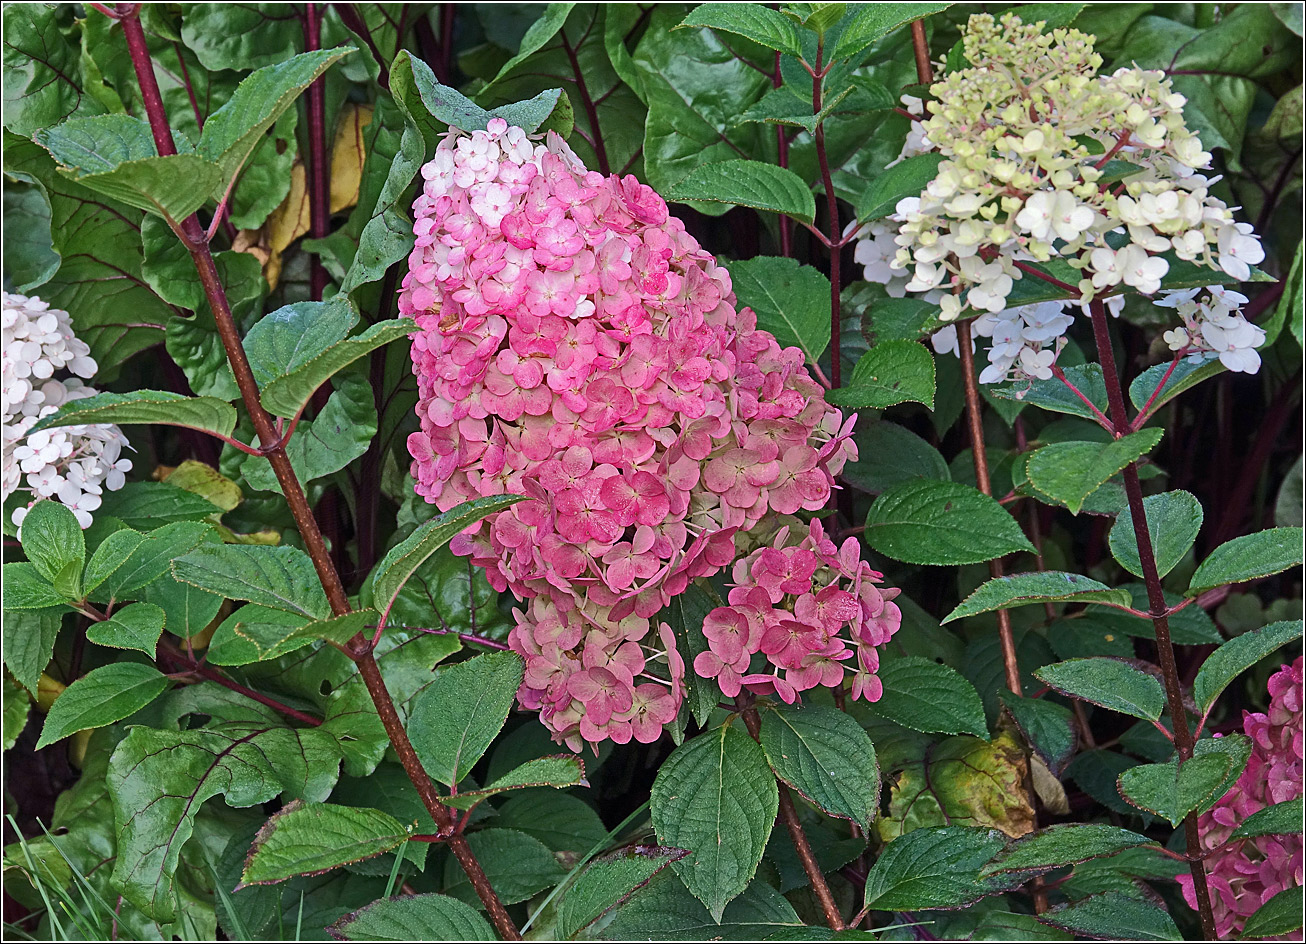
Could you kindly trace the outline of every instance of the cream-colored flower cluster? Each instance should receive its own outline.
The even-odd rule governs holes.
[[[907,291],[952,290],[941,301],[943,319],[1004,311],[1014,282],[1026,276],[1017,264],[1063,258],[1081,272],[1078,288],[1083,302],[1129,290],[1153,295],[1169,270],[1166,253],[1245,279],[1264,255],[1258,240],[1209,189],[1215,181],[1195,172],[1209,165],[1210,156],[1183,121],[1184,96],[1175,93],[1163,72],[1130,68],[1099,76],[1102,59],[1093,49],[1093,38],[1071,28],[1042,33],[1042,23],[1023,24],[1014,13],[1000,19],[984,14],[971,16],[963,42],[969,68],[955,71],[930,88],[936,99],[925,104],[931,116],[922,123],[926,139],[946,157],[920,197],[902,200],[893,269],[912,271]],[[1113,160],[1135,165],[1116,177]]]

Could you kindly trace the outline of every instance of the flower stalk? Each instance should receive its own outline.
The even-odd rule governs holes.
[[[197,215],[192,215],[180,223],[180,234],[190,254],[213,314],[234,376],[260,442],[276,444],[265,453],[281,487],[333,613],[338,616],[351,612],[347,596],[317,523],[286,452],[285,443],[260,401],[259,391],[208,242]],[[391,743],[416,790],[442,833],[452,834],[457,828],[451,811],[442,802],[408,738],[366,637],[360,632],[344,649],[357,666]],[[166,157],[177,153],[165,112],[136,4],[121,4],[114,11],[121,22],[158,153]],[[521,937],[462,835],[450,835],[449,846],[467,874],[500,936],[513,941]]]

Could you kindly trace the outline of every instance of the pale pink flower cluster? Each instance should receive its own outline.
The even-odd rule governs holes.
[[[1269,679],[1270,704],[1266,713],[1244,712],[1244,732],[1253,742],[1251,758],[1235,786],[1199,820],[1202,844],[1207,851],[1225,845],[1233,831],[1252,814],[1268,806],[1296,799],[1303,795],[1303,658],[1299,656],[1290,666],[1286,665]],[[1218,934],[1222,939],[1242,930],[1246,919],[1279,892],[1303,885],[1303,836],[1299,833],[1261,836],[1241,841],[1206,860]],[[1189,905],[1197,908],[1191,875],[1186,872],[1177,876]]]
[[[852,697],[876,701],[882,694],[877,646],[885,644],[901,625],[901,611],[892,601],[900,590],[875,586],[884,578],[861,559],[858,539],[849,536],[839,548],[825,534],[819,519],[813,519],[801,537],[791,527],[782,527],[769,547],[761,548],[735,563],[728,605],[711,610],[702,628],[710,649],[696,656],[693,667],[700,676],[716,679],[725,695],[735,697],[743,687],[758,694],[774,694],[787,703],[796,702],[798,693],[818,686],[841,687],[846,672],[853,672]],[[760,666],[752,665],[759,652],[766,661]]]
[[[635,179],[590,173],[555,133],[541,144],[496,118],[484,132],[449,134],[422,172],[426,184],[415,205],[415,239],[399,309],[418,321],[411,353],[419,383],[420,431],[408,438],[418,492],[444,509],[481,496],[511,493],[531,496],[456,539],[453,548],[487,570],[491,584],[533,601],[509,639],[528,664],[520,701],[538,709],[559,740],[650,738],[678,709],[682,689],[666,633],[660,650],[645,646],[651,618],[692,580],[716,573],[735,559],[734,534],[754,528],[767,514],[821,509],[845,460],[856,455],[849,421],[825,402],[798,348],[782,349],[748,309],[736,310],[729,274],[669,214],[662,198]],[[652,681],[643,664],[649,657],[668,663],[665,676]],[[669,701],[645,688],[661,685]]]

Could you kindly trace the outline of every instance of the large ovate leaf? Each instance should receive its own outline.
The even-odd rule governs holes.
[[[1181,561],[1195,540],[1203,520],[1203,511],[1200,502],[1190,492],[1175,490],[1144,497],[1143,502],[1150,537],[1159,576],[1164,577]],[[1109,544],[1113,555],[1127,571],[1139,577],[1144,576],[1131,514],[1119,514],[1109,534]]]
[[[1199,670],[1193,685],[1193,698],[1200,712],[1208,712],[1220,694],[1237,675],[1259,662],[1278,649],[1302,637],[1303,621],[1279,621],[1247,632],[1223,644],[1207,658]]]
[[[655,846],[636,845],[618,851],[597,860],[578,876],[563,894],[558,903],[558,935],[563,938],[570,938],[645,886],[670,863],[689,854],[684,850]]]
[[[1082,575],[1050,571],[1040,571],[994,578],[981,585],[944,619],[944,623],[990,611],[1032,604],[1054,602],[1112,603],[1124,606],[1131,606],[1132,598],[1127,590],[1114,589]]]
[[[377,612],[371,609],[356,610],[330,619],[310,620],[300,614],[250,603],[235,611],[218,626],[211,639],[208,655],[209,661],[219,665],[241,665],[273,659],[306,646],[319,639],[342,645],[358,633],[370,630],[377,622]]]
[[[761,880],[751,883],[745,891],[727,905],[719,918],[713,916],[672,871],[664,871],[636,893],[615,912],[600,934],[604,940],[698,940],[710,938],[735,939],[748,941],[790,937],[801,932],[804,925],[791,904],[775,889]]]
[[[468,834],[467,841],[499,898],[506,906],[524,901],[543,889],[557,884],[566,874],[549,847],[522,831],[496,827]],[[462,868],[454,857],[450,856],[445,861],[444,882],[445,892],[470,904],[479,905],[479,898]]]
[[[189,552],[213,536],[213,528],[206,522],[172,522],[146,533],[138,544],[128,531],[124,545],[131,548],[130,553],[118,564],[116,554],[112,559],[100,560],[100,551],[116,536],[111,536],[96,552],[87,568],[87,586],[99,579],[97,574],[91,575],[96,566],[114,567],[94,591],[88,591],[88,597],[97,602],[106,602],[112,599],[120,599],[168,572],[173,561]]]
[[[777,706],[762,717],[761,745],[775,774],[826,813],[853,821],[867,831],[878,809],[879,773],[874,747],[862,727],[848,715],[830,706],[810,705],[805,707]]]
[[[288,804],[270,818],[257,835],[247,858],[242,876],[242,885],[271,884],[299,875],[312,875],[382,854],[403,844],[408,839],[409,829],[393,816],[380,810],[325,803],[307,803],[297,800]]]
[[[40,420],[30,432],[53,427],[104,423],[120,425],[137,424],[172,425],[195,429],[222,437],[230,437],[237,421],[236,410],[228,403],[212,397],[191,397],[163,391],[141,390],[128,393],[101,393],[68,402],[53,414]]]
[[[831,334],[830,309],[830,284],[828,278],[814,267],[801,265],[796,260],[780,257],[758,256],[730,264],[730,274],[739,305],[751,307],[756,315],[758,328],[772,332],[781,347],[797,346],[802,350],[809,364],[816,364],[828,345]]]
[[[872,506],[866,521],[866,538],[874,549],[895,559],[910,563],[943,565],[977,563],[1020,550],[1033,551],[1033,547],[1009,513],[992,498],[971,487],[954,482],[910,481],[887,489]]]
[[[933,356],[921,344],[906,340],[886,340],[876,345],[859,359],[846,386],[829,391],[826,395],[827,402],[850,409],[883,408],[905,402],[918,402],[933,410],[935,391],[935,364]]]
[[[686,27],[706,27],[743,36],[769,49],[796,56],[802,56],[801,46],[794,23],[778,12],[759,4],[717,3],[706,3],[696,7],[680,24]]]
[[[975,827],[952,826],[916,829],[890,842],[884,849],[867,876],[863,903],[874,911],[905,911],[958,908],[1024,882],[1025,878],[1002,873],[982,877],[979,870],[1006,846],[1006,838],[1000,831]]]
[[[943,2],[913,2],[889,4],[872,4],[859,7],[844,28],[830,53],[832,59],[850,58],[855,59],[871,45],[889,33],[913,21],[943,10],[953,4]]]
[[[1134,806],[1160,816],[1177,826],[1189,812],[1201,812],[1213,805],[1224,792],[1221,788],[1229,777],[1234,758],[1224,752],[1209,752],[1180,763],[1177,758],[1167,763],[1138,765],[1121,773],[1118,780],[1121,795]]]
[[[386,941],[483,941],[493,939],[494,933],[487,921],[470,905],[445,895],[425,893],[416,895],[407,895],[378,900],[357,911],[351,912],[325,929],[335,940]]]
[[[1186,595],[1195,596],[1207,590],[1268,576],[1302,563],[1303,529],[1299,527],[1269,529],[1233,539],[1219,546],[1199,565],[1190,582]]]
[[[44,499],[31,507],[23,520],[21,533],[23,551],[39,575],[52,584],[58,585],[72,569],[72,594],[76,595],[86,552],[86,544],[82,529],[71,509],[59,502]]]
[[[874,706],[875,713],[911,729],[931,733],[966,733],[987,738],[988,731],[982,703],[973,685],[954,669],[919,657],[905,657],[882,662],[878,672],[884,692]]]
[[[759,161],[747,160],[730,160],[699,166],[667,191],[666,198],[671,201],[716,203],[740,206],[784,214],[809,223],[815,218],[815,198],[799,176],[787,169]]]
[[[690,850],[690,855],[672,864],[673,869],[693,894],[706,905],[713,918],[720,921],[727,904],[742,893],[752,879],[763,854],[778,809],[778,789],[762,748],[744,733],[727,724],[704,733],[677,748],[660,767],[652,788],[651,813],[656,834],[662,844]]]
[[[1055,443],[1039,449],[1029,457],[1027,468],[1031,483],[1041,492],[1066,505],[1076,515],[1090,494],[1110,478],[1153,448],[1162,437],[1162,430],[1148,429],[1106,443],[1080,442]]]
[[[325,381],[353,362],[377,349],[414,331],[417,326],[409,319],[399,319],[372,325],[355,337],[340,340],[309,358],[301,356],[282,374],[274,378],[261,390],[260,399],[264,407],[274,415],[289,418],[297,416],[312,395]]]
[[[303,551],[289,547],[218,545],[199,548],[173,562],[172,571],[177,579],[228,598],[243,600],[315,619],[323,618],[330,612],[311,560]]]
[[[521,657],[512,651],[483,654],[444,670],[415,700],[410,720],[410,733],[414,747],[426,770],[434,779],[451,787],[456,786],[470,771],[500,731],[514,702],[524,669]]]
[[[1159,719],[1165,703],[1165,696],[1160,681],[1121,660],[1107,658],[1084,658],[1069,660],[1040,668],[1034,675],[1061,693],[1136,717],[1154,721]]]
[[[56,699],[47,716],[37,746],[38,750],[80,730],[108,725],[132,715],[164,692],[171,684],[168,678],[152,666],[124,662],[102,666],[72,683]]]
[[[71,611],[65,606],[19,610],[10,609],[8,579],[10,565],[5,565],[5,612],[2,620],[3,638],[0,647],[5,665],[19,683],[29,692],[36,693],[39,677],[50,661],[64,614]]]
[[[1143,940],[1180,940],[1181,936],[1173,920],[1163,907],[1152,900],[1121,892],[1109,891],[1039,914],[1039,921],[1089,938]]]
[[[60,29],[60,22],[67,14],[52,4],[22,4],[5,10],[3,61],[4,128],[24,137],[44,128],[49,128],[76,114],[96,114],[105,110],[104,106],[84,90],[79,69],[79,51],[76,39]]]
[[[1102,856],[1111,855],[1122,850],[1151,842],[1147,837],[1125,829],[1104,824],[1083,824],[1069,823],[1052,826],[1018,840],[982,869],[985,874],[997,872],[1042,869],[1077,863]]]
[[[307,301],[288,304],[263,316],[247,332],[243,342],[255,380],[262,387],[301,367],[343,339],[359,320],[358,312],[347,296],[338,295],[326,301]]]
[[[910,157],[888,169],[874,179],[862,194],[857,207],[858,220],[867,221],[883,218],[893,213],[898,202],[907,197],[919,197],[925,186],[935,178],[940,164],[945,158],[941,153],[933,152]]]
[[[1031,380],[1028,387],[1017,385],[996,388],[991,391],[993,396],[1000,399],[1017,401],[1051,411],[1095,420],[1097,415],[1066,383],[1055,377],[1047,380]],[[1101,366],[1095,363],[1065,367],[1063,373],[1067,381],[1092,402],[1100,413],[1105,414],[1108,408],[1105,384]]]

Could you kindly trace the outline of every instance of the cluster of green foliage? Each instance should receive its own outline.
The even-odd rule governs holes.
[[[952,66],[969,4],[489,4],[461,5],[144,4],[138,13],[179,153],[159,156],[121,24],[94,6],[15,4],[4,9],[4,286],[66,308],[100,366],[98,396],[73,402],[43,426],[106,422],[127,426],[144,474],[106,497],[87,531],[58,502],[36,504],[17,539],[6,507],[3,658],[7,892],[22,908],[5,930],[16,938],[456,940],[493,937],[481,899],[421,802],[347,647],[376,633],[375,658],[413,746],[498,897],[521,930],[557,938],[815,938],[832,932],[779,810],[789,802],[842,918],[897,940],[925,921],[936,938],[1178,937],[1200,933],[1175,884],[1184,820],[1210,808],[1239,777],[1250,753],[1238,708],[1264,705],[1265,680],[1301,639],[1301,442],[1290,431],[1302,384],[1300,4],[1031,4],[1020,15],[1093,33],[1108,64],[1166,69],[1189,102],[1184,115],[1224,171],[1219,193],[1256,224],[1268,250],[1253,303],[1267,332],[1262,373],[1251,380],[1151,352],[1157,309],[1131,299],[1119,327],[1138,431],[1115,439],[1058,380],[984,394],[982,422],[993,494],[976,487],[959,368],[921,343],[940,324],[936,307],[839,273],[827,250],[850,221],[875,219],[933,177],[929,158],[887,170],[909,132],[899,95],[921,95],[909,24],[922,19],[932,52]],[[514,601],[445,547],[457,532],[515,499],[481,500],[439,516],[414,493],[405,445],[417,396],[394,300],[412,242],[410,210],[422,165],[447,127],[481,128],[491,115],[563,135],[591,169],[636,176],[666,196],[706,247],[726,259],[740,304],[824,374],[848,378],[828,399],[861,413],[838,515],[902,594],[903,627],[884,651],[879,702],[761,704],[756,732],[701,684],[688,700],[675,743],[606,745],[593,758],[561,753],[532,714],[513,711],[522,661],[504,648]],[[180,224],[198,212],[266,409],[289,434],[287,452],[350,595],[351,613],[335,614],[268,460],[258,440]],[[1177,757],[1139,553],[1120,477],[1135,462],[1146,482],[1146,515],[1198,738],[1192,758]],[[1100,412],[1107,392],[1085,331],[1058,362]],[[719,586],[693,586],[664,615],[691,644]],[[1265,936],[1301,928],[1300,901],[1276,900],[1257,925]],[[1023,695],[1007,689],[996,613],[1009,613]],[[1265,833],[1300,831],[1300,801],[1261,825]],[[1047,283],[1024,280],[1019,302],[1065,297]],[[1174,269],[1168,288],[1230,280]],[[313,193],[313,161],[330,163],[329,193]],[[304,102],[317,81],[326,124]]]

